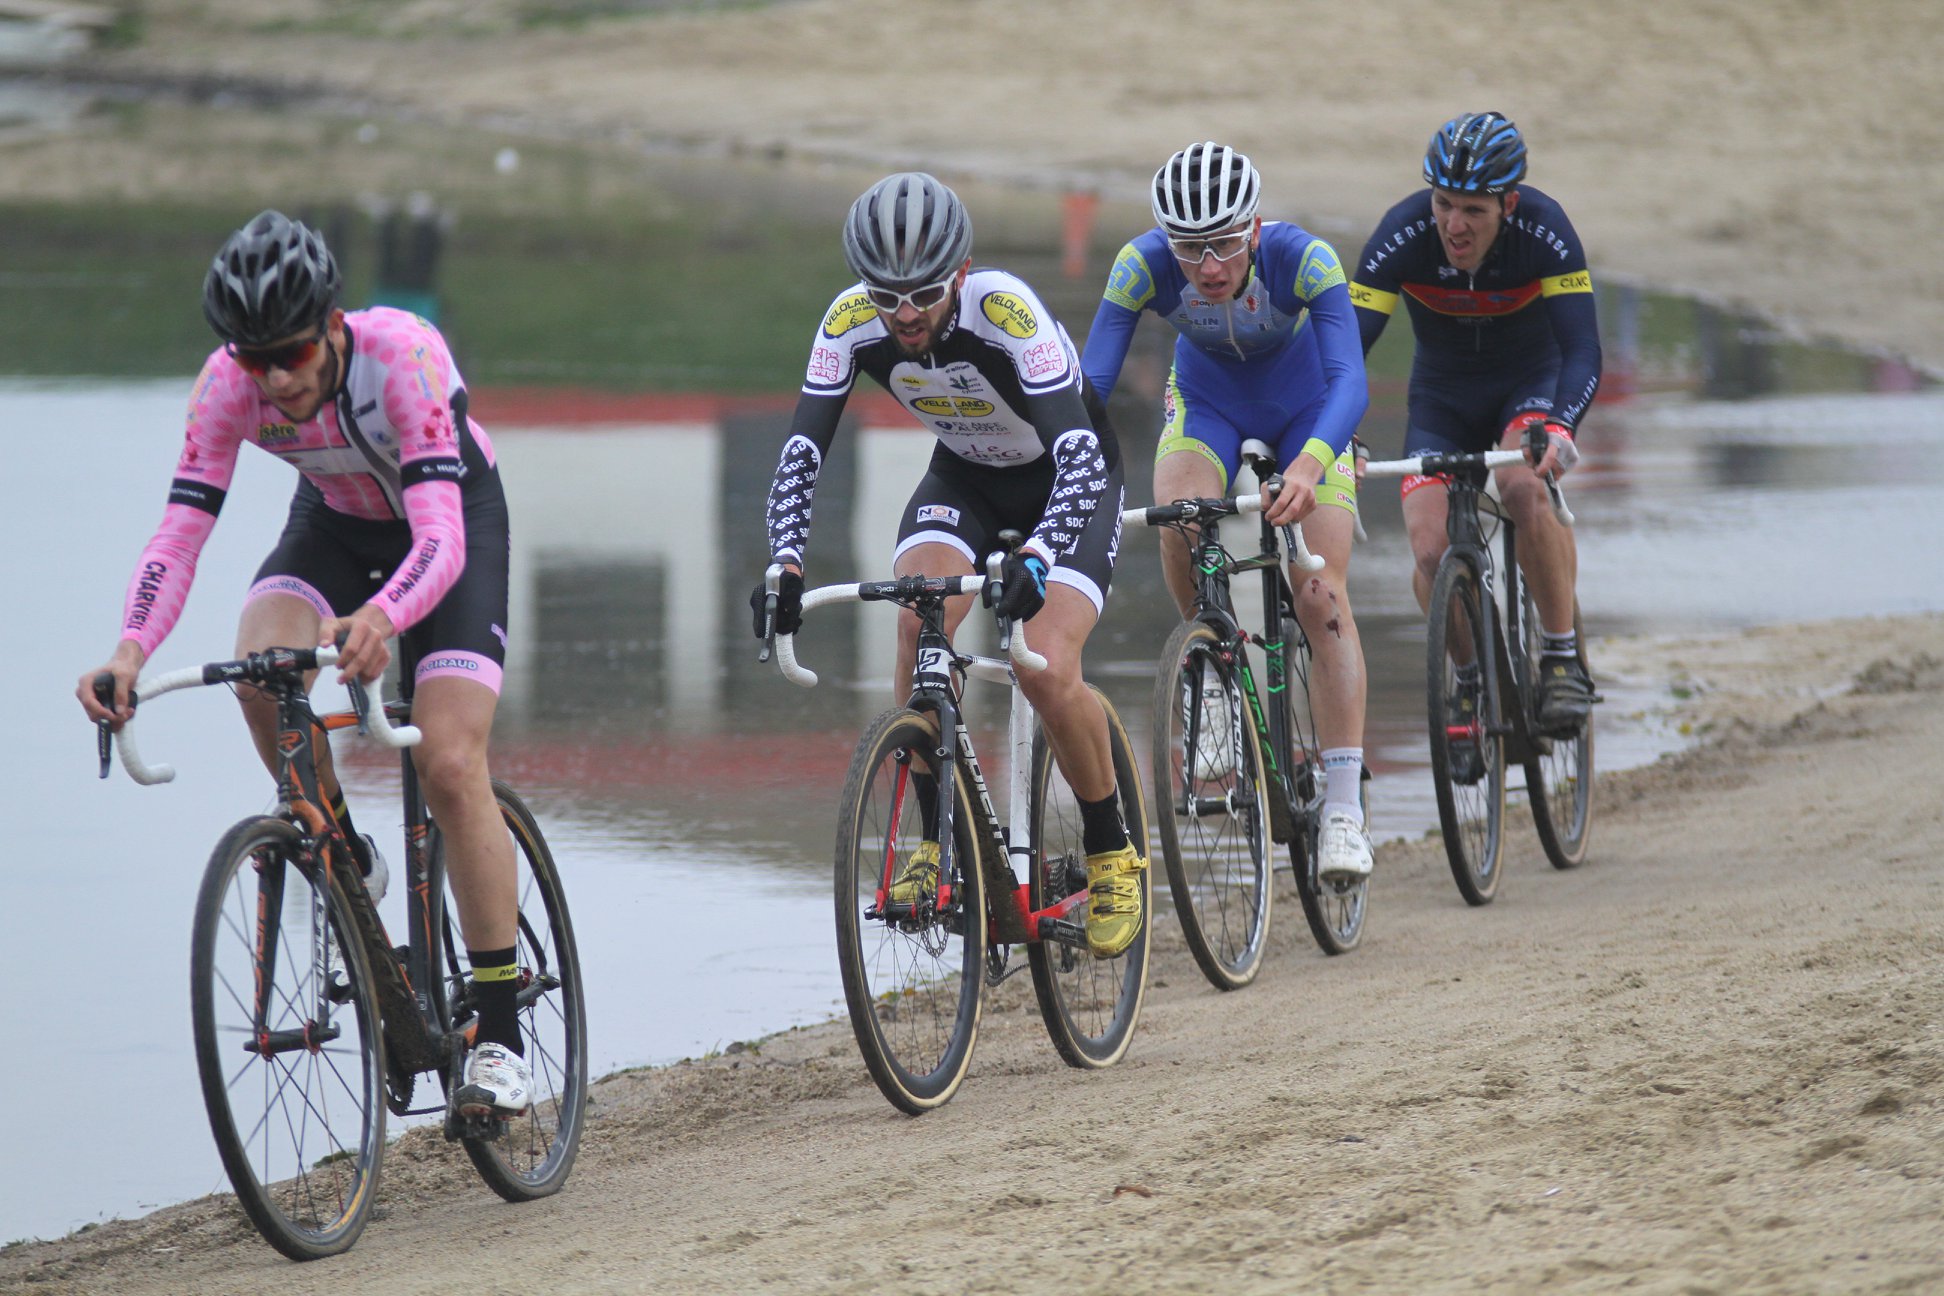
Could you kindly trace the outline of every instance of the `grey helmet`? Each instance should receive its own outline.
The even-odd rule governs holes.
[[[213,260],[203,285],[203,312],[212,329],[225,341],[245,347],[261,347],[302,332],[321,322],[338,302],[342,282],[337,263],[319,233],[275,210],[265,210],[228,238]]]
[[[1156,222],[1170,238],[1195,238],[1242,225],[1253,219],[1259,210],[1260,176],[1248,158],[1234,149],[1211,141],[1192,145],[1174,154],[1153,176],[1152,207]]]
[[[1527,170],[1527,149],[1519,129],[1499,111],[1487,111],[1462,115],[1447,122],[1432,136],[1421,171],[1426,182],[1434,187],[1466,193],[1503,194],[1523,180]]]
[[[905,291],[949,279],[971,254],[972,230],[968,213],[954,191],[932,176],[918,171],[892,174],[874,184],[853,203],[845,222],[843,240],[845,258],[852,271],[869,286]]]

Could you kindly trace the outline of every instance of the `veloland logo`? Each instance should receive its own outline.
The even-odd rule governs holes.
[[[1009,292],[1000,291],[986,294],[981,303],[982,312],[990,322],[1012,337],[1023,339],[1033,337],[1037,331],[1037,319],[1030,307],[1017,295]]]
[[[876,318],[877,313],[865,293],[859,292],[843,298],[833,306],[823,321],[822,331],[825,336],[833,339],[841,336],[853,328]]]
[[[995,408],[992,403],[980,399],[931,396],[916,398],[912,401],[913,406],[922,413],[937,416],[972,418],[984,417],[992,414]]]

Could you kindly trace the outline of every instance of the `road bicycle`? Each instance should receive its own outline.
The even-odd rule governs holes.
[[[1459,891],[1474,906],[1491,902],[1499,886],[1507,765],[1523,763],[1528,801],[1545,855],[1558,870],[1578,867],[1586,858],[1593,809],[1594,733],[1592,715],[1570,732],[1548,733],[1538,723],[1541,623],[1517,561],[1516,526],[1486,485],[1491,469],[1529,461],[1527,449],[1432,455],[1366,464],[1370,476],[1443,476],[1447,483],[1449,545],[1437,568],[1429,596],[1427,638],[1427,708],[1431,762],[1444,846]],[[1550,473],[1546,481],[1555,516],[1569,528],[1575,521]],[[1592,678],[1577,604],[1574,619],[1581,668]],[[1495,566],[1492,549],[1494,532],[1502,540],[1502,563]],[[1543,429],[1535,447],[1543,454]]]
[[[533,1107],[513,1120],[460,1117],[450,1099],[459,1086],[476,1014],[449,898],[443,840],[424,803],[408,747],[418,742],[408,699],[376,708],[352,681],[352,710],[318,715],[307,697],[306,673],[336,664],[338,649],[277,649],[155,676],[138,683],[129,704],[198,685],[253,685],[275,699],[278,717],[277,806],[229,828],[210,856],[197,901],[191,956],[192,1024],[203,1097],[219,1153],[242,1208],[266,1240],[286,1256],[302,1261],[344,1252],[356,1241],[371,1216],[386,1139],[386,1117],[443,1114],[445,1139],[461,1143],[485,1182],[506,1201],[526,1201],[559,1191],[574,1162],[585,1119],[587,1074],[583,988],[571,920],[553,857],[534,817],[514,790],[496,781],[493,790],[515,847],[518,881],[517,1002],[524,1052],[535,1076]],[[316,751],[328,733],[353,726],[401,752],[408,942],[393,947],[345,835],[320,792]],[[129,722],[116,737],[123,765],[139,784],[167,783],[176,771],[142,760]],[[415,1106],[416,1078],[430,1072],[442,1090]],[[104,722],[100,735],[101,776],[108,777],[110,733]],[[112,678],[97,677],[95,691],[112,697]]]
[[[1360,943],[1367,909],[1368,878],[1324,877],[1318,865],[1324,790],[1321,755],[1309,701],[1310,648],[1296,616],[1283,550],[1302,571],[1320,570],[1324,560],[1308,553],[1300,528],[1260,521],[1257,552],[1237,557],[1220,539],[1220,519],[1262,512],[1260,495],[1185,500],[1123,512],[1124,524],[1176,528],[1189,543],[1195,586],[1190,614],[1172,633],[1161,655],[1152,704],[1152,769],[1161,843],[1174,904],[1190,950],[1209,982],[1226,991],[1248,985],[1261,970],[1274,897],[1272,843],[1286,845],[1305,917],[1320,948],[1331,954],[1347,953]],[[1233,575],[1260,572],[1264,634],[1253,633],[1239,624],[1229,588]],[[1252,438],[1242,444],[1242,460],[1272,489],[1281,482],[1269,446]],[[1267,705],[1250,663],[1249,645],[1265,653]]]
[[[1043,1020],[1059,1056],[1076,1068],[1102,1068],[1119,1061],[1129,1045],[1146,990],[1151,883],[1141,869],[1143,923],[1130,946],[1114,957],[1095,956],[1085,938],[1089,885],[1078,803],[1060,773],[1043,730],[1014,672],[1046,668],[1019,628],[1000,619],[1001,659],[960,653],[945,632],[946,601],[998,585],[1001,554],[992,555],[987,576],[921,577],[819,587],[803,593],[803,612],[843,602],[890,602],[913,611],[920,623],[915,670],[909,700],[872,720],[858,741],[842,793],[835,851],[835,902],[840,967],[850,1021],[869,1073],[889,1102],[916,1116],[951,1099],[968,1070],[980,1021],[983,991],[1019,971],[1011,950],[1023,945]],[[1011,686],[1009,825],[1001,820],[960,704],[967,677]],[[1131,744],[1112,704],[1094,688],[1106,719],[1122,820],[1139,856],[1149,858],[1146,812]],[[890,890],[917,850],[937,846],[937,884],[913,902],[895,903]],[[797,661],[792,634],[766,637],[785,677],[808,688],[818,677]],[[769,569],[770,611],[782,568]]]

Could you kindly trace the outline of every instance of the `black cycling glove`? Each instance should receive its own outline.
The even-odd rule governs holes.
[[[785,567],[780,576],[775,614],[774,633],[778,635],[793,635],[800,629],[802,622],[802,598],[805,586],[802,574]],[[765,602],[767,594],[766,582],[759,580],[750,598],[755,636],[760,639],[765,637]]]
[[[1000,576],[1001,591],[994,608],[1000,615],[1014,621],[1028,621],[1044,606],[1048,565],[1038,554],[1023,550],[1016,550],[1003,559]]]

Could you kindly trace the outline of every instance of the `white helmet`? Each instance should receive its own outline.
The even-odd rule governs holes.
[[[1246,156],[1225,145],[1205,141],[1176,152],[1154,175],[1152,191],[1153,213],[1157,223],[1170,238],[1193,238],[1236,227],[1250,221],[1258,211],[1260,192],[1259,174]]]

